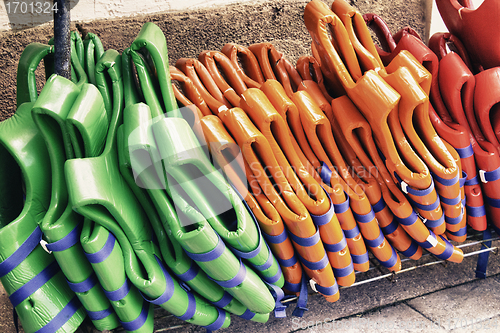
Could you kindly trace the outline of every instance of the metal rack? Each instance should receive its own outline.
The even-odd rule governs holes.
[[[392,282],[396,283],[399,275],[422,268],[440,264],[446,266],[447,261],[443,260],[437,258],[429,252],[425,252],[419,260],[414,260],[407,258],[401,259],[402,266],[407,266],[396,272],[390,272],[378,263],[376,259],[370,254],[370,259],[371,265],[367,272],[355,272],[357,279],[362,275],[368,272],[379,271],[380,275],[370,278],[362,279],[347,287],[340,287],[340,289],[350,288],[384,279],[388,279]],[[470,229],[466,241],[460,244],[454,245],[464,251],[464,258],[479,256],[491,253],[495,254],[499,254],[500,242],[499,244],[500,237],[487,237],[483,239],[483,234]],[[175,317],[158,306],[155,310],[155,320],[172,318]],[[190,326],[190,324],[180,324],[156,329],[153,333],[159,333],[166,332],[177,329],[185,328]],[[299,298],[295,297],[289,297],[282,301],[283,304],[292,303]],[[124,329],[118,328],[115,333],[124,333]],[[310,292],[309,296],[317,295],[317,292]],[[480,245],[481,249],[475,249]],[[428,261],[431,258],[435,260]]]

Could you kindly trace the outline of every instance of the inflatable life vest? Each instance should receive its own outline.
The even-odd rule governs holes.
[[[474,9],[471,1],[466,1],[460,2],[456,0],[440,0],[435,3],[446,26],[450,32],[461,40],[470,54],[473,61],[485,69],[493,68],[500,65],[500,53],[498,47],[500,39],[498,20],[500,9],[496,1],[489,0],[485,1],[476,9]]]
[[[498,167],[498,145],[489,139],[495,139],[491,134],[488,139],[484,134],[476,116],[475,107],[476,99],[475,92],[479,90],[476,83],[477,75],[473,76],[465,64],[468,58],[465,49],[456,37],[439,35],[430,39],[431,46],[441,59],[442,75],[440,68],[439,87],[443,101],[448,108],[451,117],[469,130],[472,150],[478,169],[477,177],[468,178],[465,186],[482,184],[484,200],[493,224],[498,224],[495,212],[495,199],[499,197],[495,191],[497,181],[495,173]],[[481,217],[485,216],[483,207],[478,203],[469,207],[469,215]],[[453,43],[458,53],[452,53],[445,55],[441,38]],[[450,82],[456,83],[465,81],[463,88],[462,98],[456,99],[457,95]],[[462,151],[462,155],[470,155],[470,149]],[[489,110],[487,101],[484,108],[477,106],[483,110]],[[484,101],[490,98],[485,96]]]
[[[340,19],[324,5],[317,1],[313,1],[306,6],[305,17],[306,25],[316,43],[317,52],[323,58],[322,63],[336,73],[350,97],[358,106],[370,123],[379,147],[386,158],[387,164],[395,180],[401,183],[402,188],[420,208],[419,213],[429,220],[433,222],[435,227],[444,232],[441,206],[435,203],[438,199],[428,168],[408,146],[404,158],[413,157],[408,162],[411,169],[405,164],[396,147],[393,139],[394,135],[402,139],[404,135],[399,123],[398,110],[401,96],[392,88],[374,71],[370,70],[361,75],[361,71],[347,33]],[[324,25],[330,22],[335,28],[335,35],[348,67],[345,67],[339,55],[325,34]],[[352,78],[360,78],[355,82]],[[407,77],[412,76],[407,72]]]
[[[332,175],[329,181],[323,182],[319,174],[322,166],[312,149],[304,132],[298,108],[286,94],[282,86],[276,80],[269,80],[261,86],[261,90],[266,94],[270,101],[288,125],[291,141],[299,157],[308,171],[323,187],[329,195],[335,209],[335,213],[344,232],[352,259],[354,268],[358,271],[365,271],[369,269],[368,255],[366,251],[366,247],[360,233],[349,204],[349,198],[345,191],[349,192],[348,186],[335,170],[332,171]],[[365,215],[369,211],[363,211],[363,205],[356,205],[362,209],[357,211],[358,214]],[[356,200],[359,196],[355,193],[352,200]]]
[[[238,74],[245,83],[247,87],[252,88],[260,88],[260,85],[266,81],[262,73],[257,59],[255,56],[247,47],[230,43],[227,43],[221,50],[230,60],[237,70]],[[238,59],[241,61],[243,68],[239,65]]]
[[[429,168],[436,187],[437,192],[444,201],[441,205],[445,213],[446,228],[455,232],[464,226],[466,221],[460,199],[459,174],[456,164],[448,151],[432,127],[428,114],[429,102],[428,98],[431,82],[431,76],[421,64],[425,60],[430,61],[434,59],[434,63],[437,67],[437,60],[434,55],[421,41],[410,34],[402,34],[398,42],[400,47],[411,50],[421,61],[419,62],[406,52],[399,52],[385,68],[385,74],[382,68],[384,68],[364,20],[361,15],[346,3],[342,1],[336,1],[331,8],[340,16],[345,26],[357,55],[360,59],[360,63],[368,68],[376,70],[381,67],[379,71],[384,79],[396,89],[401,96],[399,111],[399,118],[405,134],[412,146]],[[412,80],[399,69],[403,67],[408,69],[415,80]],[[417,206],[419,208],[431,209],[440,204],[436,201],[433,205],[425,207]],[[407,103],[419,94],[419,101]],[[441,234],[442,228],[436,227],[432,230]],[[408,154],[400,144],[406,159]],[[414,89],[412,93],[402,87]]]
[[[342,114],[349,114],[355,124],[365,130],[356,132],[363,134],[354,138],[352,130],[349,125],[339,121],[342,132],[355,152],[360,161],[364,165],[367,170],[372,171],[369,167],[375,165],[377,168],[374,175],[380,183],[385,202],[391,209],[397,222],[402,226],[411,238],[418,242],[420,246],[444,260],[449,260],[455,262],[461,262],[463,259],[463,252],[459,249],[455,247],[445,238],[441,235],[437,236],[425,226],[421,219],[417,216],[406,198],[394,183],[372,139],[372,133],[368,124],[354,104],[345,97],[341,97],[341,103],[336,103],[335,98],[332,103],[335,116],[342,120]],[[413,253],[412,249],[409,253]]]
[[[288,128],[283,118],[275,109],[262,91],[254,89],[250,89],[243,94],[245,100],[241,105],[268,140],[278,163],[282,168],[287,179],[299,198],[311,214],[313,221],[317,226],[338,283],[342,285],[351,285],[354,281],[354,272],[348,247],[338,221],[334,213],[334,207],[326,193],[308,172],[300,160],[291,142]]]
[[[289,260],[296,257],[290,240],[287,235],[283,220],[274,206],[262,193],[258,183],[247,188],[246,179],[252,179],[252,175],[247,162],[243,161],[243,168],[241,169],[240,161],[241,152],[233,139],[225,128],[220,118],[212,116],[202,118],[203,131],[210,147],[210,151],[233,185],[237,189],[239,193],[248,193],[244,199],[245,199],[258,221],[263,234],[281,266],[285,279],[285,289],[290,290],[296,289],[290,286],[299,286],[302,276],[302,270],[300,265],[295,261],[294,265],[286,266]],[[232,161],[228,160],[228,156],[235,157]],[[237,146],[237,153],[233,150]],[[238,172],[243,170],[243,175]],[[280,241],[273,241],[280,238]],[[235,161],[239,165],[234,165]]]
[[[328,102],[331,103],[332,98],[326,88],[324,81],[322,72],[318,62],[314,57],[310,56],[302,56],[297,60],[296,68],[299,73],[304,81],[310,80],[316,82],[320,89],[323,95]]]
[[[359,182],[354,179],[338,149],[335,143],[331,129],[331,124],[311,98],[306,92],[298,92],[294,94],[293,99],[299,110],[306,135],[318,158],[326,164],[330,170],[334,169],[333,164],[337,166],[344,181],[347,186],[344,190],[349,196],[356,221],[364,238],[366,243],[372,252],[382,265],[390,270],[400,270],[400,264],[399,258],[390,244],[386,242],[372,208],[362,188],[358,186]],[[322,174],[329,172],[323,169]]]
[[[1,245],[0,279],[26,332],[34,332],[40,330],[54,331],[59,329],[76,330],[85,318],[85,310],[74,293],[69,287],[54,257],[49,255],[40,244],[42,233],[38,224],[43,218],[49,205],[51,180],[49,156],[43,139],[31,116],[32,103],[22,103],[13,116],[0,124],[0,148],[2,175],[8,175],[8,178],[2,177],[1,185],[5,194],[2,198],[3,206],[1,216],[0,240]],[[27,197],[23,203],[23,193]],[[24,182],[25,194],[22,190]]]
[[[316,288],[328,301],[333,302],[339,299],[338,286],[335,279],[317,228],[313,223],[308,211],[298,198],[285,177],[275,158],[271,147],[264,136],[258,130],[243,110],[235,108],[221,112],[219,116],[238,144],[246,160],[264,193],[274,205],[280,214],[286,225],[294,247],[307,275],[317,283]],[[273,180],[279,190],[279,195],[265,172],[270,172]]]
[[[150,225],[144,220],[145,216],[133,193],[122,178],[118,169],[116,138],[116,132],[123,106],[123,91],[121,75],[111,76],[113,84],[112,89],[114,97],[112,103],[113,114],[104,152],[96,158],[84,159],[75,159],[67,162],[65,168],[70,196],[74,209],[105,227],[112,232],[120,244],[124,253],[127,274],[133,284],[154,303],[162,306],[174,314],[188,321],[200,324],[204,326],[216,325],[220,327],[229,324],[224,312],[220,312],[215,307],[203,306],[203,315],[199,306],[193,310],[194,303],[205,302],[180,287],[177,281],[168,274],[155,254],[156,249],[152,237],[152,231]],[[142,41],[147,40],[148,34],[154,34],[154,25],[145,25],[137,38]],[[157,70],[159,77],[165,78],[166,72],[161,74],[159,69],[168,70],[168,66],[161,68],[157,59]],[[147,271],[146,277],[140,272],[138,259]],[[100,179],[91,183],[96,186],[81,185],[82,181],[87,183],[89,179]],[[149,306],[145,306],[140,317],[146,318]],[[171,90],[170,77],[168,77],[168,87],[170,91],[167,95],[173,97]],[[113,65],[120,66],[120,60],[117,56]],[[171,101],[165,101],[165,103],[173,109]],[[83,174],[87,175],[83,179],[79,176]],[[108,175],[103,178],[102,173]],[[140,250],[136,247],[140,244]]]

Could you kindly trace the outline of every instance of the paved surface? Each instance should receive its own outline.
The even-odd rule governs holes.
[[[321,296],[310,291],[308,310],[301,319],[292,315],[295,304],[290,304],[287,310],[287,318],[277,319],[272,316],[266,324],[250,322],[233,315],[231,327],[220,332],[273,332],[277,333],[296,332],[408,332],[500,332],[500,256],[492,253],[488,262],[487,279],[476,279],[475,274],[477,256],[466,257],[461,264],[447,263],[432,264],[438,261],[429,254],[418,261],[403,261],[403,269],[419,266],[424,266],[397,275],[392,278],[384,278],[371,282],[367,280],[389,273],[384,269],[379,269],[375,263],[369,272],[357,274],[357,281],[365,283],[342,289],[340,300],[335,303],[327,303]],[[156,314],[155,328],[157,332],[179,333],[184,332],[205,332],[202,328],[186,324],[159,309]],[[0,293],[0,332],[15,333],[12,321],[12,308],[3,289]],[[479,250],[479,245],[464,248],[465,254]],[[97,332],[89,327],[81,327],[81,333]],[[500,241],[494,241],[492,246],[500,246]],[[115,330],[119,333],[124,331]]]

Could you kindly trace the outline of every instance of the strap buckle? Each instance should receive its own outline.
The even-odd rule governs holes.
[[[41,241],[40,239],[40,244],[43,249],[49,254],[52,254],[52,250],[51,252],[47,247],[48,242],[43,239]]]
[[[401,190],[406,194],[408,194],[408,188],[407,190],[408,184],[406,182],[402,181],[400,185],[401,185]]]
[[[310,281],[309,279],[309,283],[311,288],[314,292],[318,293],[318,290],[316,288],[316,282],[311,279]]]
[[[417,216],[421,219],[424,224],[426,224],[426,223],[428,219],[423,217],[419,212],[415,212]]]
[[[485,176],[486,172],[485,170],[481,170],[480,168],[479,173],[480,180],[484,183],[488,183],[488,181],[487,181]]]

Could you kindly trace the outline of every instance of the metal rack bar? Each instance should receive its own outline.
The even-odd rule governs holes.
[[[484,244],[487,242],[500,240],[500,237],[496,237],[480,240],[475,240],[483,235],[480,234],[472,234],[467,237],[466,242],[468,239],[469,242],[456,245],[457,248],[466,249],[476,245],[482,245],[487,248],[464,253],[464,257],[470,257],[487,252],[493,252],[498,250],[500,246],[495,246],[489,247]],[[440,260],[436,258],[436,260],[431,262],[423,263],[402,269],[400,271],[383,274],[375,277],[366,279],[356,282],[352,286],[341,287],[338,289],[345,289],[369,283],[386,278],[390,278],[400,274],[412,271],[420,268],[432,266],[438,264],[443,264],[447,262],[444,260]],[[156,333],[166,332],[175,329],[187,327],[189,325],[183,324],[158,329],[153,332]],[[285,299],[281,302],[285,304],[295,301],[299,298],[294,296]],[[173,317],[173,315],[166,313],[165,315],[154,319],[163,319]],[[383,266],[377,265],[372,265],[368,271],[381,268]],[[401,260],[402,263],[407,262],[419,262],[408,258],[406,258]],[[422,258],[433,256],[432,254],[427,252],[422,255]],[[161,311],[162,309],[158,307],[154,311]],[[308,294],[313,295],[317,294],[316,291]],[[356,272],[356,274],[367,273],[365,272]],[[120,333],[125,331],[118,330]]]
[[[70,61],[71,51],[70,28],[70,0],[54,0],[53,17],[54,15],[54,70],[55,74],[60,75],[68,79],[71,79],[71,72]]]

